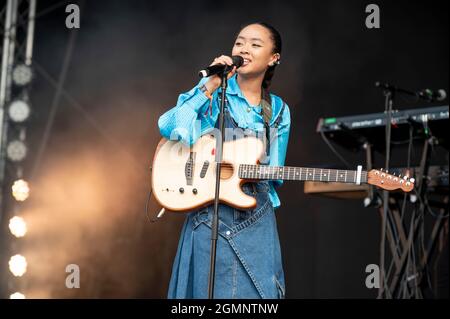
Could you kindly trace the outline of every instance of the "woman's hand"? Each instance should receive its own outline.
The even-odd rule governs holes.
[[[220,76],[216,74],[217,75],[210,76],[208,80],[205,84],[206,87],[211,94],[221,85],[221,78]],[[219,64],[231,66],[233,63],[232,58],[229,56],[223,55],[214,59],[214,61],[209,65],[211,66]],[[234,66],[232,70],[227,74],[227,79],[228,79],[234,75],[236,71],[236,67]]]

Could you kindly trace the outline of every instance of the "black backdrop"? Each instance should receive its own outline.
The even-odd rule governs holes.
[[[178,94],[191,88],[198,80],[196,72],[218,55],[230,52],[234,35],[242,23],[261,20],[273,24],[283,36],[282,63],[275,74],[272,90],[289,104],[292,116],[292,126],[286,164],[296,166],[335,165],[340,164],[315,131],[318,118],[325,116],[340,116],[384,111],[383,96],[373,85],[378,79],[407,88],[448,88],[448,12],[444,1],[377,1],[381,11],[381,29],[366,29],[365,24],[367,1],[139,1],[84,1],[81,13],[81,27],[77,32],[64,86],[66,93],[59,102],[47,147],[32,182],[36,185],[36,195],[29,205],[36,226],[30,250],[33,254],[26,286],[39,297],[132,297],[160,298],[165,296],[172,262],[184,215],[167,215],[156,224],[150,224],[144,214],[145,197],[149,187],[149,165],[159,137],[157,118],[175,104]],[[380,219],[377,210],[364,208],[361,200],[339,200],[304,195],[302,183],[287,182],[280,190],[282,205],[277,214],[289,298],[374,298],[377,292],[365,287],[365,266],[379,261]],[[64,5],[36,20],[34,59],[37,70],[32,90],[33,116],[27,136],[31,148],[28,158],[28,175],[31,173],[55,92],[48,78],[58,79],[72,31],[64,27],[65,14]],[[60,283],[65,277],[64,266],[76,262],[81,268],[81,288],[69,290]],[[431,105],[406,99],[397,99],[396,109],[416,108]],[[353,165],[364,163],[364,154],[351,154],[341,150]],[[394,164],[402,165],[405,158],[394,151]],[[38,13],[52,4],[47,1],[38,1]],[[152,200],[150,215],[160,210]]]

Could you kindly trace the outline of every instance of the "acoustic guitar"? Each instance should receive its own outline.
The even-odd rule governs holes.
[[[221,164],[219,201],[235,208],[243,210],[251,209],[256,207],[256,199],[244,193],[241,188],[242,183],[264,180],[283,180],[333,182],[362,184],[367,183],[386,190],[401,190],[409,193],[414,187],[414,179],[407,176],[402,177],[393,175],[381,170],[362,171],[362,166],[358,166],[356,170],[345,170],[297,167],[260,165],[260,160],[265,155],[263,142],[255,137],[247,137],[223,143],[223,159]],[[163,138],[158,145],[153,159],[152,180],[152,189],[155,197],[159,204],[169,211],[178,212],[189,212],[213,203],[215,196],[216,162],[216,140],[214,136],[205,134],[194,145],[188,146],[178,141],[167,140]]]

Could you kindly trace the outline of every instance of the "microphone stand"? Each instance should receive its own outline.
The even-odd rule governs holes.
[[[376,87],[381,88],[385,90],[385,92],[390,92],[395,93],[395,92],[415,97],[417,99],[422,99],[429,102],[441,101],[445,99],[446,97],[446,93],[443,89],[438,91],[442,91],[440,98],[436,97],[434,97],[432,92],[428,89],[416,92],[394,86],[388,83],[382,83],[378,81],[375,84]],[[426,95],[428,94],[423,92],[429,91],[429,95]],[[386,97],[386,93],[385,94]]]
[[[388,225],[389,196],[389,192],[385,190],[383,192],[382,228],[382,232],[380,248],[380,287],[378,293],[378,298],[382,298],[383,294],[388,298],[390,298],[389,289],[387,285],[385,267],[385,246],[386,232]],[[390,161],[391,139],[391,125],[394,95],[397,89],[395,87],[388,85],[382,88],[384,89],[385,102],[386,124],[386,151],[385,168],[388,172]],[[379,87],[379,86],[377,81],[376,86]]]
[[[385,104],[386,108],[385,111],[388,111],[388,106],[389,100],[392,100],[393,98],[394,93],[398,92],[407,95],[413,96],[417,98],[423,97],[421,95],[415,92],[401,88],[395,86],[388,83],[382,83],[378,81],[375,84],[375,86],[384,90],[383,94],[385,95]]]
[[[389,192],[385,189],[383,192],[382,225],[382,231],[380,247],[380,285],[378,293],[378,299],[383,298],[383,296],[388,299],[396,298],[395,290],[389,287],[385,266],[386,256],[386,238],[388,230],[392,235],[390,240],[398,244],[399,240],[397,236],[394,225],[389,221],[391,213],[389,209]],[[391,147],[391,135],[393,106],[395,96],[398,93],[414,96],[417,98],[421,98],[422,96],[414,92],[397,87],[387,83],[383,84],[376,82],[375,86],[383,89],[383,94],[385,97],[385,104],[386,124],[385,128],[386,142],[386,148],[385,169],[387,173],[390,167]],[[406,268],[410,267],[408,258]],[[395,259],[394,252],[391,258]],[[394,281],[397,281],[397,277]],[[410,248],[405,248],[406,250]]]
[[[224,140],[224,115],[225,95],[227,87],[227,74],[232,70],[226,69],[221,74],[222,79],[221,86],[221,99],[219,117],[218,116],[220,136],[216,140],[216,177],[215,190],[214,211],[212,216],[211,233],[211,242],[210,265],[210,270],[208,280],[208,298],[213,300],[214,296],[215,275],[216,253],[218,234],[218,217],[219,199],[220,183],[221,165],[223,157],[222,152]]]

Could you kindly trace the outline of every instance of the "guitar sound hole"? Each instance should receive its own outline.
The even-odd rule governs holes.
[[[232,177],[234,170],[234,169],[233,165],[229,163],[225,163],[223,162],[221,166],[221,179],[228,179]]]

